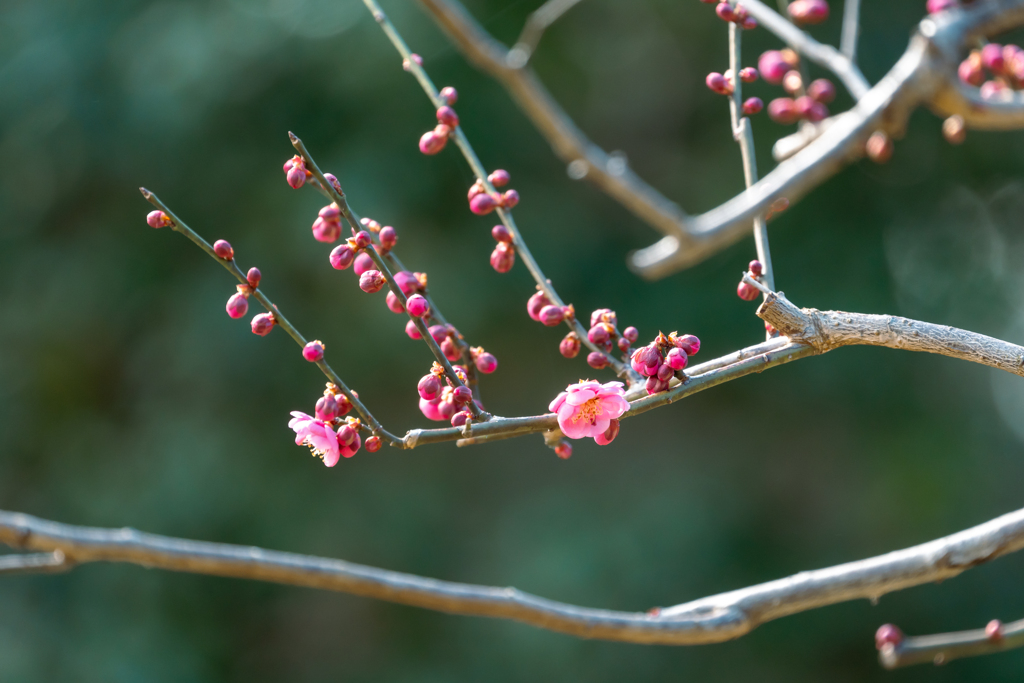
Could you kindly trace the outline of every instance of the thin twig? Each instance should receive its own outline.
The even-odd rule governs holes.
[[[860,0],[845,0],[844,7],[842,30],[840,44],[840,52],[849,59],[852,64],[856,64],[857,40],[858,42],[860,23]]]
[[[72,568],[72,564],[68,562],[63,552],[58,549],[44,553],[20,554],[0,556],[0,577],[22,574],[56,573],[65,572]]]
[[[529,16],[517,41],[505,58],[510,67],[518,69],[526,66],[535,50],[545,30],[571,8],[582,0],[548,0]]]
[[[882,647],[879,653],[879,662],[888,670],[917,664],[930,663],[941,665],[957,659],[1002,652],[1024,646],[1024,619],[1002,625],[998,636],[994,637],[986,633],[986,629],[980,629],[923,636],[906,637],[896,645],[888,644]]]
[[[0,541],[14,547],[63,552],[75,564],[98,561],[132,563],[153,568],[264,581],[349,593],[456,614],[504,618],[582,637],[640,643],[691,645],[732,640],[771,620],[828,605],[856,599],[874,599],[897,590],[951,578],[968,569],[1024,548],[1024,509],[947,537],[889,554],[785,578],[667,608],[634,613],[580,607],[541,598],[513,589],[448,582],[336,560],[234,545],[185,540],[144,533],[129,528],[107,529],[66,525],[18,513],[0,511]]]
[[[375,0],[363,0],[365,4],[403,59],[435,107],[447,104],[441,99],[438,91],[424,69],[411,57],[412,53],[397,30]],[[512,236],[515,249],[540,289],[554,305],[566,307],[550,281],[541,270],[518,229],[509,209],[498,207],[496,212]],[[632,384],[642,379],[629,366],[589,341],[586,329],[573,314],[565,318],[566,325],[578,334],[582,342],[592,350],[604,354],[617,375]],[[495,193],[495,189],[489,180],[487,171],[480,161],[460,126],[456,126],[451,134],[477,179],[489,194]]]

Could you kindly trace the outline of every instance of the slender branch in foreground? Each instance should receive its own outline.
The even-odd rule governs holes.
[[[545,30],[571,8],[578,4],[581,0],[549,0],[530,15],[517,41],[506,57],[506,61],[511,68],[523,68],[528,63],[540,40]]]
[[[63,552],[59,549],[52,552],[0,556],[0,577],[18,574],[56,573],[68,571],[73,566],[67,560]]]
[[[857,42],[859,34],[860,22],[860,0],[845,0],[840,45],[840,52],[855,65],[856,62]]]
[[[422,66],[412,57],[412,53],[397,30],[375,0],[363,1],[414,75],[435,108],[448,104],[440,96],[438,91]],[[510,209],[500,207],[495,210],[513,238],[514,247],[540,289],[553,304],[564,307],[564,303],[548,278],[544,275],[517,227]],[[629,366],[589,341],[586,329],[574,315],[565,317],[565,324],[578,334],[583,344],[592,350],[604,354],[617,375],[632,384],[642,380]],[[494,194],[496,190],[488,178],[488,174],[459,125],[451,131],[455,141],[477,179],[489,194]]]
[[[789,302],[782,292],[768,292],[765,300],[757,310],[757,315],[774,326],[794,343],[808,344],[819,354],[847,345],[870,345],[938,354],[985,365],[1024,377],[1024,347],[981,334],[948,326],[927,323],[896,316],[802,309]],[[748,276],[743,278],[749,285],[757,282]]]
[[[562,160],[579,167],[578,177],[587,177],[636,216],[667,236],[658,242],[631,255],[629,265],[644,278],[657,279],[700,262],[747,235],[756,216],[765,212],[771,203],[784,196],[791,204],[863,155],[866,139],[878,129],[900,138],[911,111],[923,102],[943,115],[961,114],[970,126],[1002,130],[1024,127],[1024,101],[1003,103],[980,101],[979,95],[956,86],[959,51],[966,41],[999,33],[1024,24],[1024,0],[989,0],[923,19],[905,54],[882,80],[871,89],[851,60],[834,48],[818,43],[759,0],[743,3],[753,17],[803,55],[833,71],[859,102],[852,110],[783,139],[785,153],[776,157],[787,160],[749,189],[716,208],[692,217],[621,164],[609,164],[610,156],[584,136],[529,68],[513,69],[506,62],[507,49],[487,33],[456,0],[420,0],[422,4],[470,61],[501,83]]]
[[[993,636],[987,629],[980,629],[923,636],[905,637],[897,644],[887,644],[879,651],[879,661],[887,670],[923,663],[945,664],[956,659],[998,653],[1024,646],[1024,619],[1014,622],[1000,625],[997,635]]]
[[[580,607],[541,598],[518,590],[443,581],[336,560],[235,545],[186,540],[139,532],[131,528],[107,529],[60,524],[20,513],[0,511],[0,541],[13,547],[63,552],[71,565],[99,561],[132,563],[151,568],[265,581],[354,594],[451,613],[509,619],[581,637],[639,643],[689,645],[719,642],[737,638],[768,621],[824,606],[857,599],[874,599],[894,591],[951,578],[968,569],[1024,548],[1024,510],[1019,510],[953,535],[900,551],[820,570],[803,572],[789,577],[663,609],[634,613]]]

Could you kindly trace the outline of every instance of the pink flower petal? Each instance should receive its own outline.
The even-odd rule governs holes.
[[[557,412],[560,407],[564,402],[567,396],[567,392],[563,391],[549,404],[549,409],[553,412]]]
[[[597,392],[591,389],[584,389],[571,392],[569,392],[566,398],[566,403],[575,406],[581,405],[594,398],[598,395]]]

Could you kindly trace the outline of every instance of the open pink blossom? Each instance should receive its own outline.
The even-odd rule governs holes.
[[[306,445],[312,450],[313,454],[322,458],[326,466],[331,467],[335,466],[339,460],[341,452],[337,434],[327,422],[319,420],[300,411],[291,411],[293,418],[287,425],[296,432],[296,445]]]
[[[595,438],[604,434],[610,427],[612,420],[618,418],[630,407],[624,396],[624,385],[620,382],[610,382],[605,384],[587,380],[570,386],[550,403],[549,409],[557,414],[559,426],[566,437],[573,439],[589,437]]]

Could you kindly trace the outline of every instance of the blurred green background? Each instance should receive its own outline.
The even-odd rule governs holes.
[[[464,450],[448,445],[358,455],[330,470],[293,443],[287,412],[310,409],[325,380],[280,330],[261,340],[223,311],[235,282],[180,235],[147,228],[139,184],[151,188],[207,239],[230,239],[243,267],[260,266],[265,289],[306,335],[326,341],[330,361],[394,432],[426,424],[416,409],[415,381],[430,367],[428,351],[401,333],[405,321],[327,264],[328,247],[312,240],[308,228],[323,201],[313,190],[290,191],[281,171],[292,129],[342,182],[355,210],[398,228],[400,257],[427,273],[442,310],[471,341],[497,354],[501,368],[482,384],[487,407],[504,415],[535,414],[565,385],[594,371],[556,352],[562,333],[530,322],[523,304],[534,288],[521,263],[503,277],[488,267],[493,219],[470,215],[464,195],[473,178],[454,148],[424,158],[415,142],[435,121],[428,102],[359,0],[218,0],[211,2],[5,0],[0,12],[0,507],[70,523],[119,527],[321,555],[452,580],[517,587],[553,599],[621,610],[644,610],[916,544],[1022,506],[1024,381],[951,359],[869,348],[850,348],[731,383],[629,421],[611,447],[578,441],[571,461],[559,461],[537,436]],[[1024,616],[1020,554],[948,582],[778,620],[735,642],[689,649],[591,642],[512,623],[447,615],[338,594],[114,565],[86,565],[62,576],[10,578],[0,581],[0,681],[504,681],[553,680],[891,681],[1020,680],[1024,651],[887,673],[876,664],[872,632],[888,620],[912,634],[957,630]],[[1024,135],[971,133],[962,148],[944,143],[938,118],[922,110],[885,168],[862,162],[848,168],[771,225],[778,286],[800,305],[912,316],[1023,342]],[[579,311],[611,306],[647,340],[659,330],[697,333],[706,359],[760,340],[761,324],[733,289],[754,248],[749,239],[699,266],[657,283],[641,282],[625,268],[624,256],[659,236],[590,186],[573,180],[498,85],[471,69],[415,3],[391,0],[384,6],[439,85],[456,85],[464,128],[488,168],[508,168],[523,199],[516,217],[540,264]],[[709,7],[692,0],[587,0],[545,35],[534,62],[539,75],[586,132],[607,150],[623,150],[640,175],[694,214],[712,207],[741,189],[739,154],[728,133],[726,101],[704,88],[703,75],[726,66],[726,32]],[[903,51],[925,2],[864,1],[862,68],[876,82]],[[499,39],[511,44],[538,1],[473,0],[466,5]],[[771,167],[769,147],[786,130],[761,116],[754,121],[763,173]],[[745,37],[747,64],[778,41],[760,29]],[[836,43],[836,17],[814,33]],[[778,90],[759,82],[748,90],[769,100]]]

